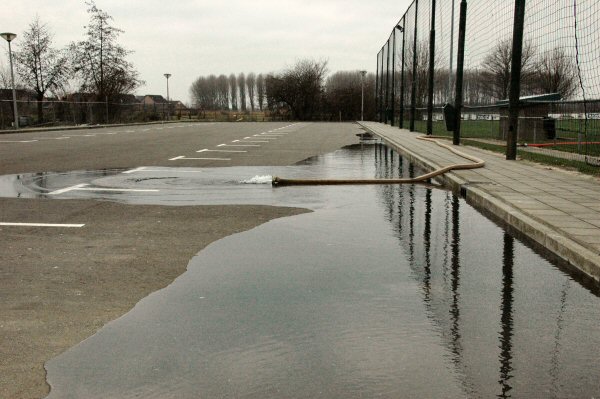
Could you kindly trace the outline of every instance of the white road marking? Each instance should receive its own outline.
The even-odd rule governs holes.
[[[228,144],[223,146],[232,147],[260,147],[260,145],[254,144],[239,144],[241,145],[235,144]]]
[[[248,137],[244,137],[244,139],[248,139],[252,137],[249,136]]]
[[[57,190],[49,193],[49,195],[56,195],[64,193],[80,188],[90,185],[88,184],[79,184],[74,186],[73,186]]]
[[[225,161],[229,161],[232,159],[228,158],[195,158],[179,157],[175,158],[177,159],[192,160],[208,160]],[[175,160],[175,159],[171,159],[171,160]]]
[[[76,228],[80,228],[85,226],[85,224],[58,224],[36,223],[14,223],[0,222],[0,226],[15,226],[36,227],[55,227]]]
[[[218,147],[227,146],[225,145],[227,144],[220,144],[215,147]]]
[[[171,161],[177,160],[185,158],[185,156],[181,155],[183,156],[180,156],[169,159]]]
[[[203,149],[201,150],[195,151],[199,153],[204,152],[213,152],[230,153],[245,153],[248,151],[240,150],[218,150]]]
[[[269,141],[267,140],[248,140],[243,142],[250,143],[269,143]]]
[[[0,143],[25,143],[36,142],[39,140],[24,140],[20,141],[0,141]]]
[[[146,167],[140,167],[138,168],[123,172],[121,173],[128,174],[142,172],[150,172],[157,173],[155,172],[170,173],[202,173],[202,171],[200,170],[182,170],[176,169],[178,170],[168,169],[149,169]]]
[[[143,171],[147,168],[145,167],[137,167],[139,168],[132,169],[121,173],[125,174],[129,174],[134,173],[141,171]]]
[[[133,189],[115,188],[93,187],[84,187],[80,188],[76,188],[72,190],[75,191],[100,191],[121,192],[157,192],[160,190],[156,189]]]
[[[241,141],[239,140],[233,140],[232,142],[234,143],[239,142]]]

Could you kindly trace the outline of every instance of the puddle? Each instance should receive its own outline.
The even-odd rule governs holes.
[[[594,397],[600,392],[597,365],[600,358],[600,297],[447,191],[423,186],[272,187],[267,184],[239,184],[244,180],[262,182],[265,176],[306,177],[406,177],[419,172],[380,145],[348,148],[287,168],[213,168],[177,173],[175,169],[93,177],[89,184],[117,187],[154,188],[162,191],[148,194],[66,193],[64,197],[91,196],[134,203],[189,204],[220,203],[292,205],[312,208],[315,212],[276,220],[211,244],[190,261],[188,271],[167,287],[143,299],[126,315],[106,325],[95,335],[46,363],[51,391],[49,398],[194,398],[199,397],[288,398],[411,397]]]

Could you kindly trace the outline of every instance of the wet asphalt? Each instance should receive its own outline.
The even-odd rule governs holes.
[[[21,398],[43,397],[49,392],[45,380],[44,362],[91,335],[106,323],[125,313],[142,298],[171,282],[184,271],[191,256],[215,240],[254,227],[271,219],[305,212],[301,209],[260,206],[192,206],[186,207],[136,206],[91,200],[68,200],[0,198],[0,222],[39,223],[85,223],[82,229],[0,226],[0,342],[12,344],[0,346],[0,397]],[[43,172],[62,172],[78,170],[125,169],[147,166],[190,167],[287,165],[358,142],[356,134],[362,132],[356,124],[275,122],[271,123],[195,123],[184,123],[44,132],[24,132],[0,136],[0,175]],[[223,158],[218,160],[189,158]]]

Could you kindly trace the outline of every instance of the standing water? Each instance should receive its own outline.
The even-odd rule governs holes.
[[[309,207],[315,212],[276,220],[210,244],[189,262],[188,271],[166,288],[147,297],[126,315],[106,325],[95,335],[47,363],[48,380],[52,388],[49,398],[155,398],[240,397],[250,398],[493,397],[591,397],[599,395],[600,303],[597,290],[583,285],[447,191],[430,186],[288,187],[275,189],[267,185],[236,185],[224,182],[225,189],[213,183],[211,201],[228,202],[226,198]],[[352,147],[310,160],[298,168],[303,173],[352,177],[358,172],[376,177],[410,176],[418,172],[395,154],[380,146]],[[268,171],[256,168],[236,168],[236,173],[245,171],[251,183],[261,183]],[[177,178],[138,181],[176,190]],[[213,182],[227,169],[205,170],[202,179]],[[164,194],[147,198],[151,203],[174,203]],[[191,195],[179,194],[175,200],[190,204]],[[196,202],[207,203],[205,195]],[[185,185],[195,180],[187,176]]]

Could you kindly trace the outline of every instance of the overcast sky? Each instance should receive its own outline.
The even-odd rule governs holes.
[[[163,94],[166,98],[166,82],[163,73],[172,73],[169,83],[171,98],[189,101],[189,86],[196,77],[211,74],[248,72],[263,73],[277,71],[294,64],[296,60],[309,57],[318,60],[327,60],[329,71],[366,69],[375,73],[377,53],[412,0],[386,0],[368,1],[360,0],[269,0],[239,1],[180,0],[172,2],[161,0],[96,0],[96,5],[114,18],[113,25],[125,31],[118,41],[128,49],[135,52],[129,56],[146,84],[138,89],[136,94]],[[59,47],[82,39],[88,18],[84,0],[17,0],[3,5],[0,15],[0,31],[18,33],[13,45],[17,48],[22,33],[37,14],[54,32],[54,45]],[[2,51],[2,63],[7,64],[6,51]],[[1,47],[7,49],[6,42],[2,41]]]

